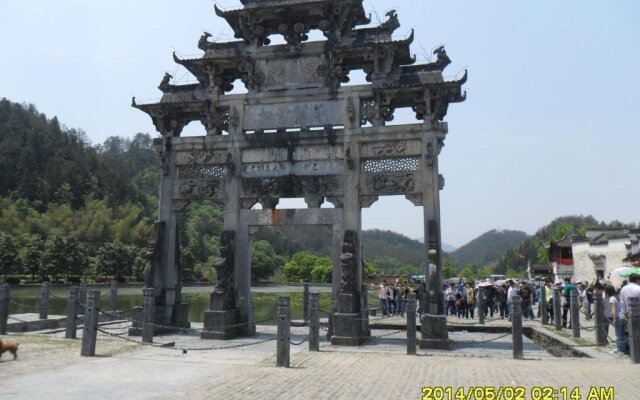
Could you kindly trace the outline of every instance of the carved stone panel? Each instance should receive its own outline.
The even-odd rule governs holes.
[[[342,195],[343,189],[343,178],[339,176],[289,176],[273,178],[248,178],[242,179],[241,192],[241,197],[246,198],[254,198],[270,196],[275,197],[295,198],[299,197],[318,196],[338,196]]]
[[[421,183],[418,176],[414,173],[407,173],[370,174],[368,174],[361,176],[362,186],[361,195],[397,195],[421,192]]]
[[[343,101],[331,100],[329,101],[320,101],[274,104],[246,104],[244,112],[244,127],[246,130],[299,128],[302,127],[312,127],[330,125],[342,125],[343,121],[344,107]]]
[[[177,182],[174,192],[174,199],[193,200],[220,199],[224,197],[224,184],[222,180],[218,179],[208,179],[206,180],[182,180]]]
[[[391,141],[368,143],[363,143],[361,146],[361,157],[366,158],[401,156],[408,156],[406,155],[419,156],[421,153],[421,142],[417,140],[405,140],[401,141]]]
[[[188,166],[177,166],[177,177],[180,179],[201,179],[216,178],[220,178],[224,177],[225,173],[225,165],[214,165],[204,166],[198,165]]]
[[[226,162],[227,156],[227,150],[195,150],[193,151],[181,151],[176,153],[176,165],[195,165],[218,164],[222,164]]]
[[[410,172],[414,172],[419,170],[421,161],[420,157],[404,157],[400,158],[396,157],[397,158],[371,159],[366,159],[362,164],[362,173],[367,174],[387,173]]]
[[[268,90],[291,89],[301,88],[320,87],[325,85],[325,77],[321,76],[320,72],[327,68],[326,63],[321,56],[301,56],[294,58],[281,58],[265,60],[258,63],[258,68],[263,70],[262,72],[265,77],[264,89]]]

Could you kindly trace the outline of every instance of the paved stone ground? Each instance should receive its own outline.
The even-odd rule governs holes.
[[[392,330],[374,330],[374,336],[387,335],[361,347],[335,347],[323,340],[320,353],[308,353],[306,344],[292,347],[292,369],[275,368],[275,340],[242,348],[205,352],[189,351],[186,355],[179,351],[137,345],[121,339],[100,334],[95,358],[80,357],[80,340],[63,340],[64,333],[9,335],[4,339],[16,339],[21,342],[18,362],[5,355],[0,361],[0,399],[173,399],[178,398],[203,399],[420,399],[422,386],[445,386],[469,388],[473,386],[524,386],[581,387],[584,399],[591,386],[614,386],[616,400],[635,400],[640,398],[640,365],[632,365],[628,359],[610,355],[608,349],[584,349],[596,358],[554,358],[525,338],[525,361],[511,360],[510,336],[487,343],[476,343],[501,336],[495,333],[451,332],[451,339],[458,341],[451,352],[418,350],[418,356],[406,356],[405,333],[396,333]],[[275,326],[260,326],[258,337],[228,341],[201,341],[197,335],[169,335],[156,338],[157,344],[175,341],[177,346],[196,347],[250,343],[274,337]],[[297,341],[307,334],[306,328],[294,328],[292,340]],[[403,318],[389,318],[375,323],[402,324]],[[508,325],[507,321],[492,321],[488,325]],[[450,322],[464,323],[456,318],[450,318]],[[540,323],[528,321],[524,325]]]

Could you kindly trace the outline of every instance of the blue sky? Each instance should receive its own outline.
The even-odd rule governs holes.
[[[443,241],[459,246],[490,229],[518,229],[530,233],[559,215],[590,214],[602,220],[640,221],[640,137],[639,133],[640,54],[640,2],[633,0],[462,1],[364,0],[366,9],[383,20],[387,9],[396,8],[402,25],[396,34],[405,35],[414,27],[417,35],[412,50],[421,58],[443,43],[453,61],[445,73],[454,77],[469,68],[468,101],[450,106],[448,118],[450,132],[439,163],[447,184],[441,195]],[[84,129],[95,145],[111,135],[130,136],[140,131],[156,134],[148,116],[129,106],[131,97],[154,99],[161,95],[156,88],[166,70],[179,80],[188,81],[188,73],[172,62],[172,50],[182,56],[199,54],[196,43],[204,29],[225,41],[231,37],[224,21],[215,17],[211,0],[0,0],[0,38],[3,54],[0,58],[0,96],[14,101],[32,103],[49,116],[56,115],[66,126]],[[422,236],[421,210],[402,198],[385,198],[363,213],[363,226],[394,230],[415,238]],[[219,8],[240,7],[238,0],[220,0]],[[400,114],[396,117],[413,123],[410,115]]]

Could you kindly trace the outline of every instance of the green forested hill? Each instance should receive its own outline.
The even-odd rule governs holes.
[[[525,240],[528,236],[525,232],[505,230],[500,231],[492,230],[481,235],[463,246],[448,254],[449,258],[453,259],[458,266],[463,267],[471,264],[480,266],[484,266],[494,262],[504,255],[506,251]]]

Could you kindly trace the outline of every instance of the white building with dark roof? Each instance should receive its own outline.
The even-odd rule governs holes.
[[[619,287],[624,279],[611,272],[619,267],[632,264],[628,261],[632,254],[638,253],[639,249],[640,230],[602,229],[593,229],[587,231],[584,237],[573,236],[572,241],[572,250],[574,269],[573,280],[580,281],[611,280],[614,285]]]

